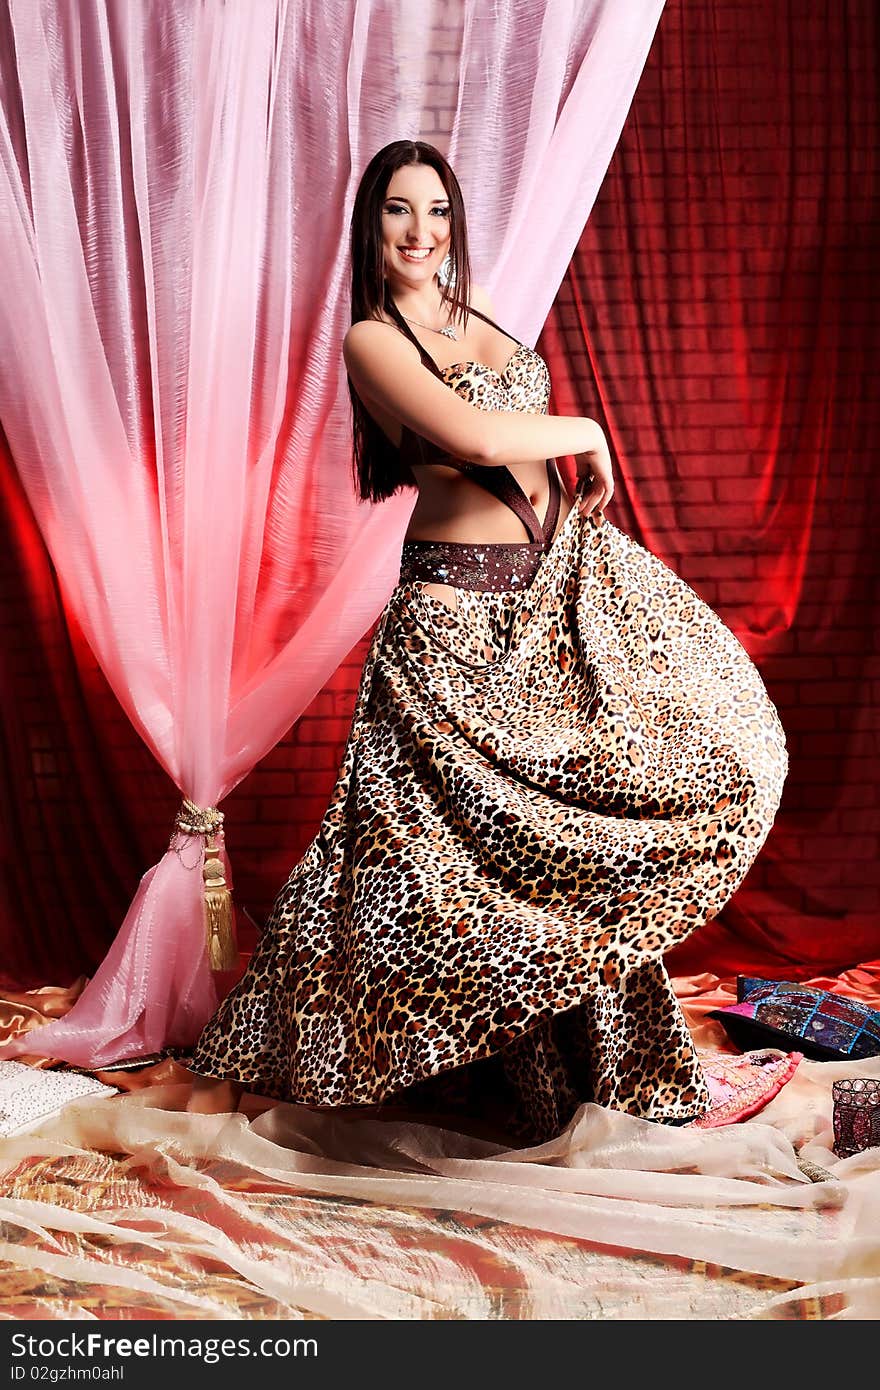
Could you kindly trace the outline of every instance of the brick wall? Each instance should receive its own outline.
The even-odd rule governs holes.
[[[732,628],[757,662],[788,734],[790,771],[777,824],[735,902],[763,922],[766,935],[807,956],[811,931],[843,960],[871,937],[880,946],[880,850],[877,603],[876,484],[877,391],[870,379],[878,349],[878,240],[870,218],[876,179],[875,11],[865,4],[818,4],[790,19],[777,7],[741,0],[734,5],[667,6],[618,149],[541,340],[554,372],[555,409],[595,414],[604,423],[621,465],[612,518],[680,573]],[[756,58],[756,53],[771,54],[773,81]]]

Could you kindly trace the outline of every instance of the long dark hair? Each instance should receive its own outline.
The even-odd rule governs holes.
[[[418,341],[394,303],[384,275],[382,224],[382,212],[391,176],[401,167],[422,164],[433,166],[442,181],[450,205],[450,272],[446,284],[441,284],[442,304],[450,306],[453,317],[462,314],[465,332],[467,328],[470,272],[465,211],[460,185],[445,157],[433,146],[421,141],[398,140],[385,146],[373,156],[362,175],[355,198],[350,229],[351,285],[351,323],[377,317],[380,307],[422,351]],[[347,373],[352,409],[354,483],[361,500],[384,501],[403,487],[416,487],[415,478],[388,438],[364,408]]]

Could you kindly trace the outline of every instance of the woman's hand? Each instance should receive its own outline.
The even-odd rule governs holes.
[[[604,521],[604,509],[613,497],[614,483],[610,453],[603,434],[601,446],[575,456],[578,477],[575,502],[581,515],[590,515],[595,511]]]

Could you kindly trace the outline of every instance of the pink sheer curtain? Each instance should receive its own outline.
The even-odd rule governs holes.
[[[114,4],[106,0],[9,0],[0,17],[0,252],[4,269],[0,420],[67,598],[126,713],[181,793],[202,806],[217,805],[290,726],[379,614],[397,579],[400,545],[415,498],[407,493],[378,508],[357,503],[350,480],[350,419],[339,345],[348,322],[347,225],[358,177],[375,150],[393,138],[426,138],[447,152],[466,194],[475,280],[489,287],[504,325],[528,342],[536,339],[608,165],[659,20],[663,0],[517,3],[492,13],[477,0],[430,0],[416,8],[400,0],[361,0],[346,6],[239,0],[220,5]],[[202,929],[198,842],[183,840],[146,873],[108,956],[70,1013],[40,1030],[41,1052],[91,1067],[192,1041],[217,1002]],[[29,1051],[25,1040],[0,1049],[5,1058]]]

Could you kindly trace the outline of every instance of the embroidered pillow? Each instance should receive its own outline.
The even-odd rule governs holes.
[[[802,1056],[801,1052],[788,1053],[775,1049],[762,1049],[741,1055],[725,1053],[714,1050],[699,1050],[700,1062],[710,1095],[711,1105],[709,1112],[690,1122],[690,1126],[701,1128],[718,1127],[743,1121],[763,1109],[793,1077]]]
[[[880,1013],[857,1000],[797,983],[757,979],[739,976],[737,980],[737,1005],[713,1011],[709,1016],[719,1019],[732,1041],[744,1052],[760,1046],[788,1047],[794,1044],[807,1057],[818,1060],[853,1060],[880,1055]]]
[[[0,1061],[0,1138],[9,1138],[31,1129],[59,1113],[68,1104],[88,1096],[115,1095],[116,1089],[92,1077],[65,1070],[44,1069],[13,1061]]]

